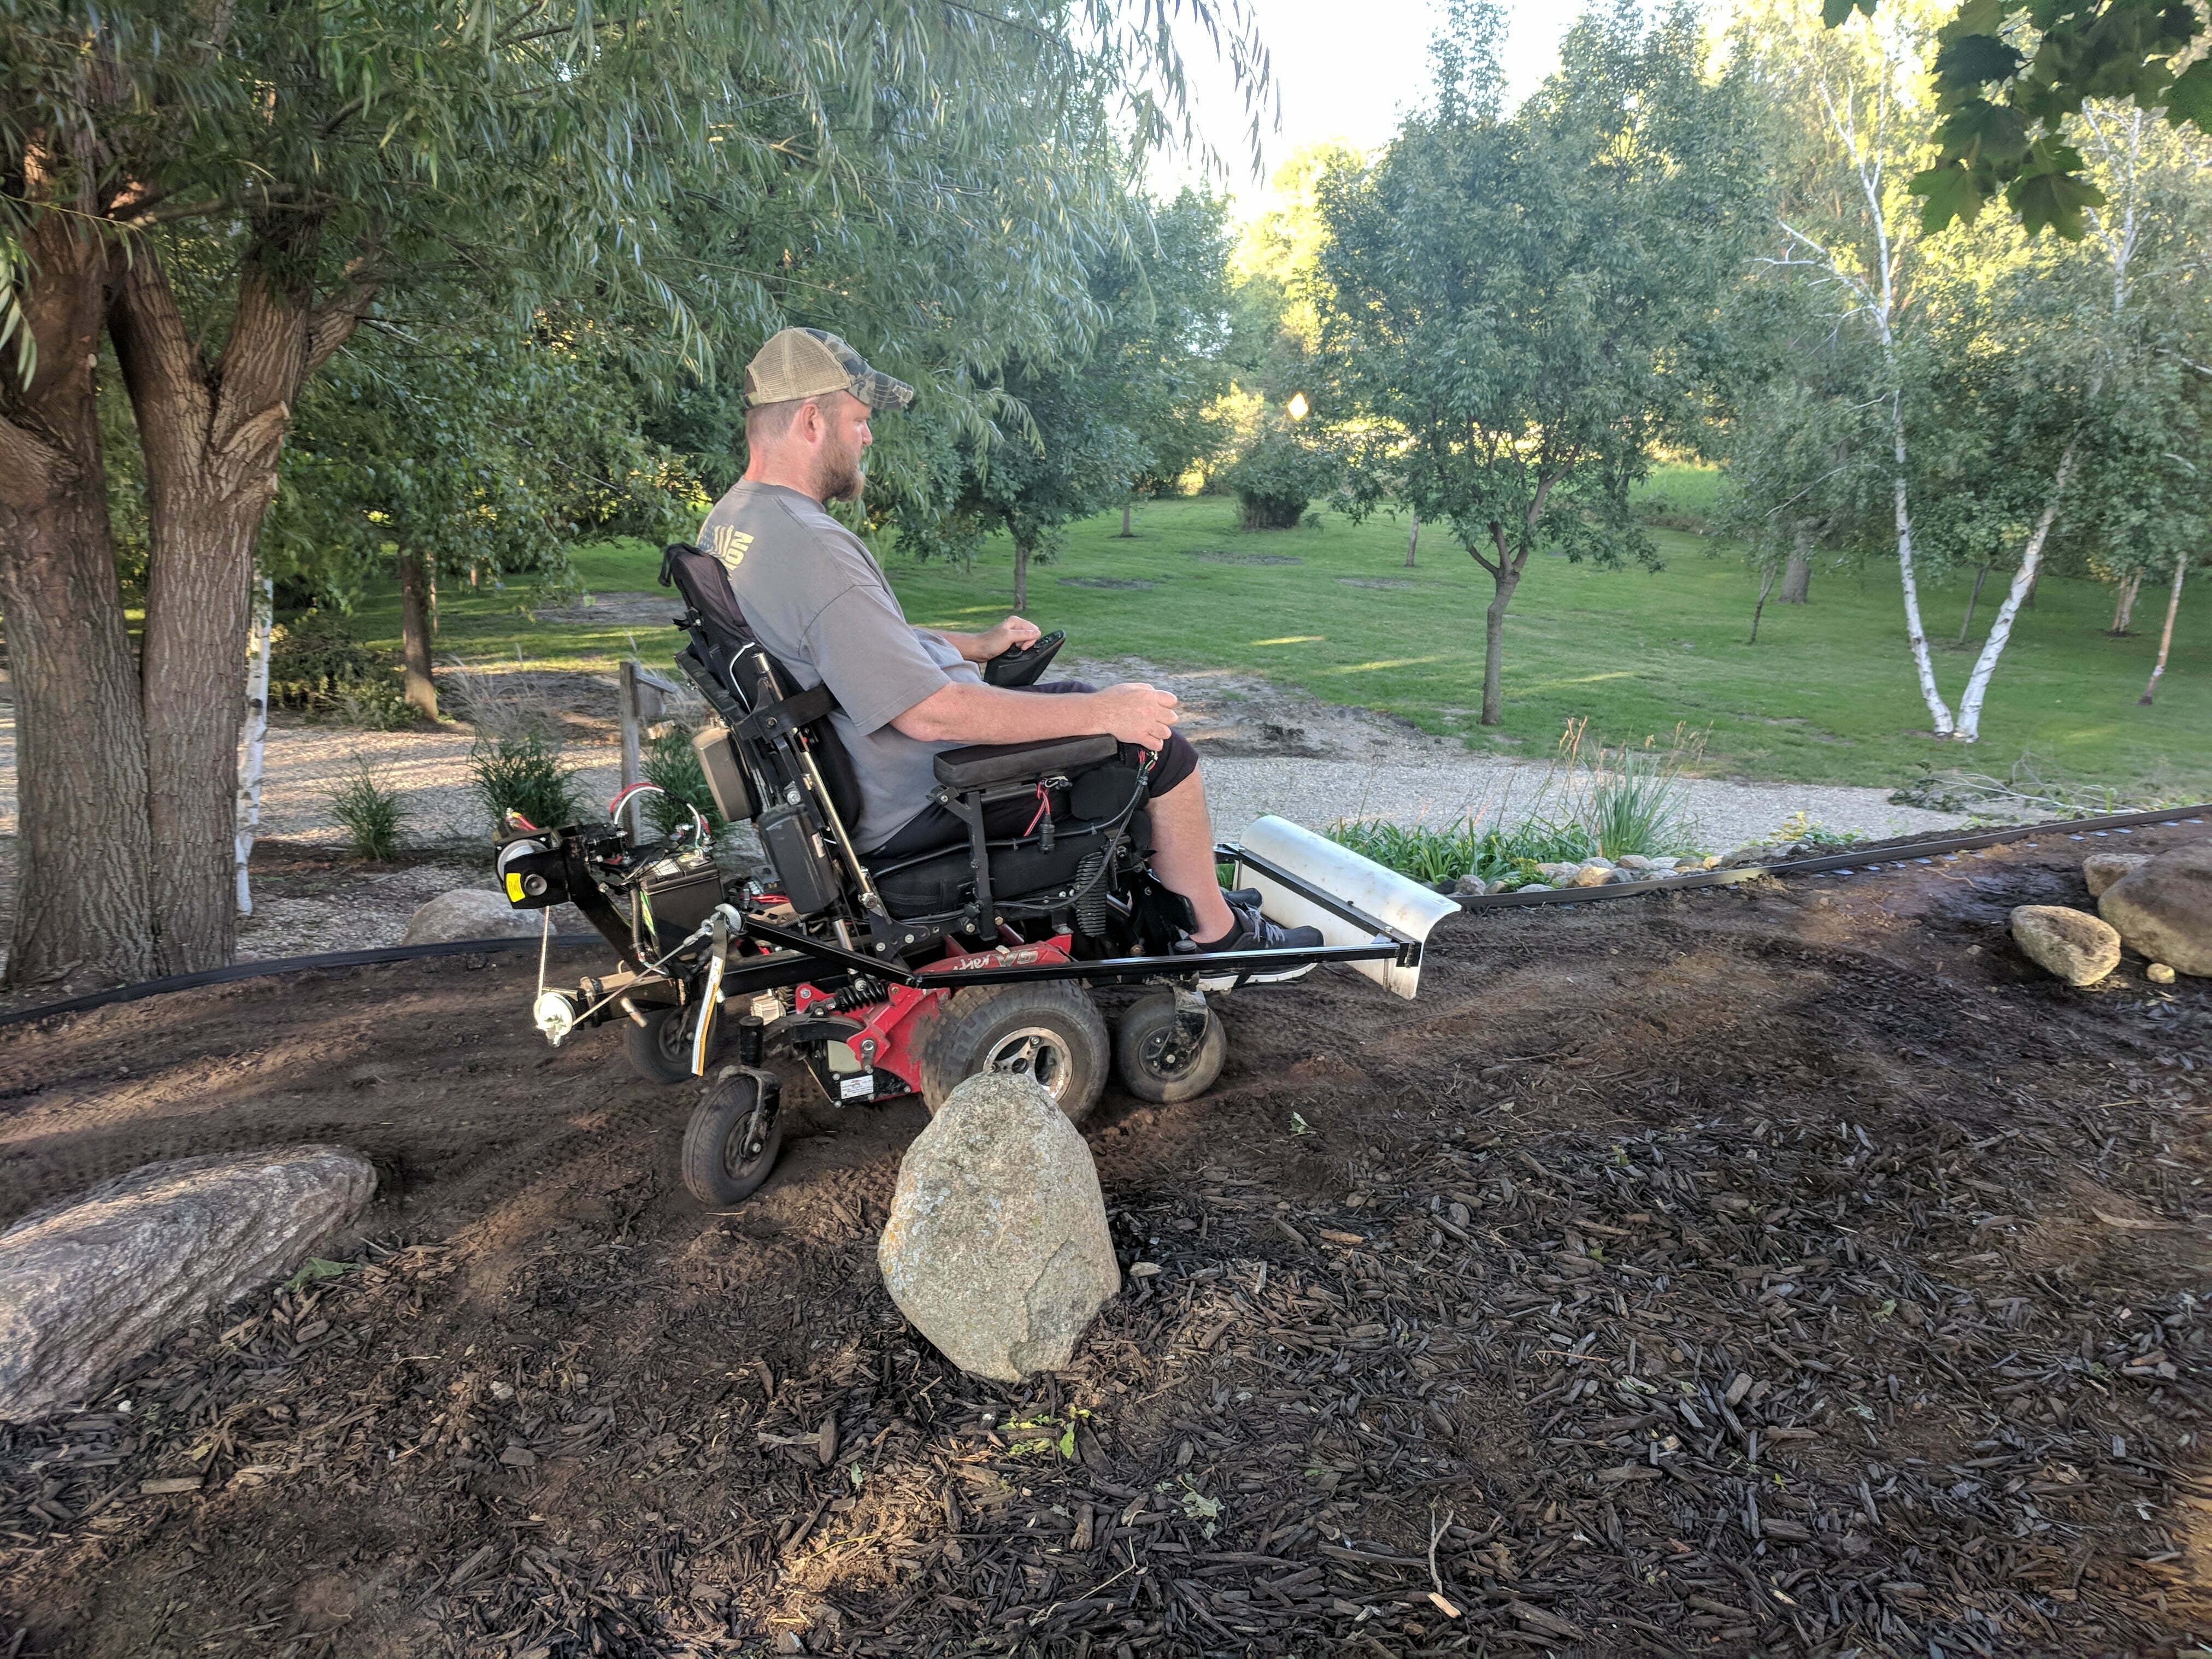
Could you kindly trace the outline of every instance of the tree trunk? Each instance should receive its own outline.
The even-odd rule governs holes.
[[[0,372],[0,616],[5,622],[18,755],[17,897],[6,981],[15,987],[69,979],[106,984],[145,980],[157,970],[149,898],[151,850],[145,811],[146,751],[136,667],[118,587],[108,516],[94,374],[109,268],[106,251],[66,212],[36,216],[24,232],[27,258],[19,295],[38,357],[27,384],[9,362]]]
[[[1503,622],[1519,578],[1519,569],[1511,562],[1502,562],[1493,577],[1495,592],[1486,615],[1486,653],[1480,724],[1492,726],[1502,724],[1502,637]]]
[[[1405,568],[1410,569],[1416,568],[1416,558],[1420,523],[1417,509],[1411,514],[1411,526]]]
[[[2154,704],[2155,690],[2166,666],[2185,578],[2186,555],[2177,554],[2175,568],[2172,581],[2168,606],[2163,627],[2159,653],[2153,671],[2143,694],[2139,699],[2139,706]]]
[[[1899,395],[1893,393],[1891,419],[1893,454],[1893,496],[1894,525],[1909,644],[1919,685],[1936,737],[1948,739],[1954,732],[1954,719],[1937,687],[1918,601],[1907,490],[1907,453]]]
[[[404,690],[405,700],[433,720],[438,714],[437,694],[432,672],[434,635],[434,577],[427,560],[419,551],[402,551],[399,557]]]
[[[264,512],[276,489],[276,465],[299,384],[350,332],[357,313],[314,311],[302,286],[317,229],[307,215],[276,228],[256,223],[221,358],[212,365],[185,328],[155,249],[141,243],[121,269],[108,325],[137,417],[146,465],[150,556],[142,679],[159,963],[164,973],[190,972],[227,963],[234,949],[236,921],[232,866],[239,731],[253,550]]]
[[[1958,639],[1958,644],[1962,647],[1966,643],[1972,622],[1978,602],[1978,598],[1991,567],[1985,562],[1977,567],[1977,573]]]
[[[1121,528],[1119,533],[1121,538],[1133,538],[1132,519],[1133,503],[1125,500],[1121,513]]]
[[[253,913],[249,876],[250,856],[258,830],[267,725],[267,705],[273,620],[271,581],[263,575],[255,585],[243,744],[244,760],[236,812],[235,858],[236,905],[240,916],[249,916]]]
[[[1978,741],[1979,716],[1989,683],[2008,640],[2018,611],[2033,592],[2039,574],[2045,542],[2054,523],[2076,461],[2077,447],[2070,443],[2057,467],[2044,508],[2023,551],[2021,566],[1970,677],[1960,706],[1956,740],[1969,743]]]
[[[2139,593],[2143,573],[2138,569],[2127,572],[2117,584],[2116,606],[2113,620],[2109,632],[2114,636],[2124,636],[2131,632],[2132,610]]]
[[[1762,568],[1760,586],[1747,644],[1755,646],[1764,607],[1775,584],[1775,574],[1771,566]]]
[[[1013,608],[1017,613],[1024,611],[1027,609],[1027,580],[1030,549],[1018,539],[1015,545],[1015,575]]]
[[[1778,602],[1791,605],[1804,605],[1809,603],[1811,532],[1801,527],[1796,532],[1777,597]]]

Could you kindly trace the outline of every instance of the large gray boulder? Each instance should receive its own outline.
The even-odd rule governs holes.
[[[2098,852],[2085,859],[2082,867],[2085,882],[2092,898],[2100,897],[2106,890],[2123,878],[2150,861],[2150,854],[2113,852]]]
[[[537,936],[543,927],[542,912],[514,909],[502,894],[488,889],[459,889],[440,894],[414,911],[401,942],[403,945],[449,943],[505,937]]]
[[[2098,901],[2100,915],[2117,928],[2128,947],[2153,960],[2192,975],[2212,976],[2212,840],[2206,839],[2159,854],[2107,887]]]
[[[2121,954],[2121,935],[2111,925],[2084,911],[2060,906],[2021,906],[2010,912],[2011,933],[2025,954],[2055,975],[2078,988],[2097,982],[2118,967]]]
[[[148,1165],[96,1185],[74,1200],[32,1212],[0,1236],[0,1422],[31,1419],[84,1401],[104,1387],[126,1363],[195,1319],[292,1271],[309,1253],[356,1219],[375,1188],[374,1171],[366,1160],[337,1146],[305,1144],[240,1157],[224,1154]]]
[[[1085,1142],[1043,1088],[1025,1076],[988,1073],[959,1083],[902,1158],[889,1220],[879,1243],[878,1263],[894,1303],[919,1331],[963,1371],[1009,1382],[1066,1366],[1082,1333],[1121,1283],[1096,1169]]]

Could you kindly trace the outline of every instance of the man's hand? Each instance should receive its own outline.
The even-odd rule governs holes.
[[[1041,630],[1036,624],[1018,616],[1010,616],[995,627],[975,637],[980,652],[977,660],[988,661],[1016,647],[1026,647],[1039,638]]]
[[[1126,683],[1110,686],[1091,694],[1089,699],[1099,717],[1098,725],[1120,742],[1135,744],[1155,752],[1164,748],[1176,719],[1177,696],[1143,683]]]

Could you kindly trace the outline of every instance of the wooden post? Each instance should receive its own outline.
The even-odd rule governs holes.
[[[641,735],[639,704],[638,665],[635,659],[624,658],[618,665],[618,713],[620,729],[620,788],[626,788],[641,780]],[[630,821],[634,832],[642,821],[640,811],[633,802],[630,811]]]
[[[250,638],[250,654],[243,736],[245,753],[238,793],[234,852],[236,908],[240,916],[252,915],[248,860],[258,834],[264,757],[273,622],[273,588],[271,580],[264,575],[257,580]]]
[[[2154,704],[2156,687],[2166,669],[2184,582],[2186,562],[2186,555],[2177,553],[2176,566],[2172,582],[2168,607],[2163,627],[2160,649],[2154,667],[2144,692],[2139,699],[2139,706]]]

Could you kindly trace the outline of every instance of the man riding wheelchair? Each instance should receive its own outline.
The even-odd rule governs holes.
[[[1322,961],[1345,962],[1403,997],[1415,994],[1424,938],[1451,902],[1296,825],[1263,817],[1233,846],[1216,847],[1190,745],[1172,731],[1176,698],[1146,685],[1032,684],[1058,644],[1017,617],[975,636],[912,628],[867,550],[823,505],[857,495],[870,416],[913,395],[826,333],[785,330],[747,369],[749,469],[707,518],[699,545],[667,548],[660,580],[681,592],[689,641],[676,659],[717,716],[692,742],[723,815],[755,828],[769,869],[735,884],[718,866],[703,823],[643,844],[614,822],[544,828],[511,821],[497,862],[511,903],[549,912],[570,901],[622,957],[617,970],[561,990],[547,986],[543,952],[533,1018],[556,1045],[577,1029],[624,1018],[629,1061],[648,1080],[709,1079],[684,1140],[683,1179],[704,1203],[734,1204],[767,1179],[780,1144],[781,1076],[763,1063],[771,1049],[792,1054],[835,1104],[863,1104],[919,1093],[933,1112],[961,1079],[994,1069],[1030,1075],[1077,1121],[1097,1102],[1109,1070],[1140,1099],[1187,1101],[1209,1088],[1224,1065],[1227,1040],[1205,993],[1298,977]],[[1091,985],[1143,987],[1109,1033]],[[1216,872],[1224,860],[1253,885],[1224,893]]]
[[[1140,682],[1097,689],[1070,680],[1010,689],[987,678],[982,665],[1035,646],[1039,629],[1018,616],[976,635],[913,628],[865,544],[827,512],[824,502],[859,498],[872,414],[909,404],[912,389],[869,368],[842,340],[815,330],[791,328],[773,336],[745,370],[747,471],[708,514],[699,539],[723,568],[744,624],[799,690],[825,685],[836,700],[828,721],[851,760],[861,804],[850,830],[864,862],[892,864],[961,839],[965,826],[945,803],[932,800],[935,757],[957,746],[1025,744],[1106,734],[1116,742],[1121,766],[1142,769],[1154,877],[1190,907],[1188,938],[1202,952],[1237,952],[1321,944],[1317,930],[1283,927],[1261,915],[1255,894],[1222,894],[1206,800],[1192,745],[1173,730],[1177,698]],[[993,839],[1034,832],[1050,805],[1005,795],[987,806],[983,828]]]

